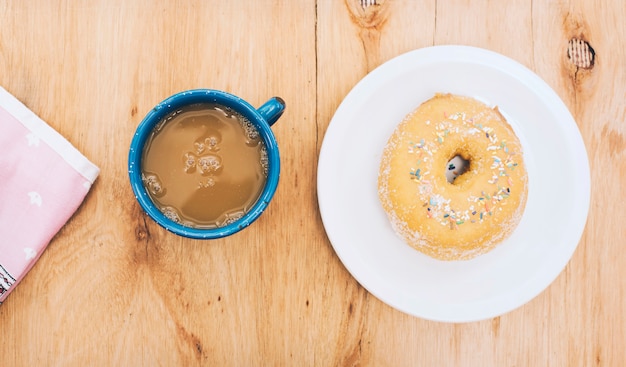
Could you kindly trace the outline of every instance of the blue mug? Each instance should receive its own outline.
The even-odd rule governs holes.
[[[231,235],[245,228],[258,218],[266,208],[271,200],[277,188],[280,171],[280,162],[278,146],[271,127],[280,117],[284,111],[286,105],[280,97],[273,97],[257,109],[242,99],[226,92],[208,89],[196,89],[178,93],[164,100],[153,108],[140,123],[131,142],[128,161],[128,169],[131,185],[137,200],[145,212],[157,223],[170,232],[189,238],[202,239],[215,239]],[[221,227],[213,228],[197,228],[183,225],[165,216],[154,203],[150,197],[143,182],[141,169],[143,150],[156,125],[170,114],[186,106],[200,103],[209,103],[221,105],[237,112],[249,120],[257,129],[266,146],[268,159],[268,169],[266,182],[260,196],[254,205],[240,218],[233,222]]]

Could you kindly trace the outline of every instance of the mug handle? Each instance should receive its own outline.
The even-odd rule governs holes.
[[[260,107],[256,111],[263,117],[270,127],[280,118],[283,113],[285,108],[285,103],[283,99],[279,97],[273,97],[266,102]]]

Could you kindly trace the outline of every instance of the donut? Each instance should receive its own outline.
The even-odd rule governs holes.
[[[492,108],[473,98],[450,94],[436,94],[405,117],[397,126],[383,149],[378,175],[378,196],[393,230],[408,244],[420,252],[440,260],[468,260],[491,250],[511,235],[521,219],[525,207],[528,188],[528,177],[524,163],[522,146],[514,131],[496,107]],[[458,169],[452,162],[465,162],[466,168],[446,178],[446,171]]]

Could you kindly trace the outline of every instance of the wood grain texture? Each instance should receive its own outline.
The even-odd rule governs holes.
[[[621,366],[626,359],[626,258],[623,254],[626,231],[619,221],[626,194],[621,188],[626,178],[625,76],[626,9],[621,2],[583,0],[553,1],[379,0],[364,8],[359,0],[234,1],[54,1],[0,1],[0,84],[44,119],[101,168],[101,174],[81,207],[54,239],[31,272],[0,307],[0,364],[10,366],[71,366],[94,365],[156,366],[423,366]],[[316,199],[317,159],[326,128],[342,99],[363,76],[385,61],[412,49],[439,44],[462,44],[488,48],[515,59],[536,72],[560,95],[575,117],[588,150],[593,192],[587,227],[574,257],[552,285],[531,302],[501,317],[476,323],[448,324],[422,320],[397,311],[372,296],[351,277],[334,252],[324,232]],[[126,169],[127,152],[134,130],[147,112],[162,99],[180,90],[205,87],[236,93],[257,107],[274,94],[286,99],[287,111],[273,128],[280,146],[282,168],[279,188],[266,213],[248,229],[228,238],[208,242],[185,239],[167,233],[143,214],[129,187]],[[594,68],[575,68],[566,55],[571,38],[587,41],[596,52]]]

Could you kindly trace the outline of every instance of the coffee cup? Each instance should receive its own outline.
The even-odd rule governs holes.
[[[280,171],[280,161],[277,143],[271,127],[284,112],[285,104],[281,98],[274,96],[257,109],[244,100],[227,92],[209,89],[196,89],[177,93],[158,104],[146,115],[137,128],[130,146],[128,164],[130,182],[136,198],[142,208],[154,221],[167,230],[181,236],[198,239],[214,239],[232,235],[247,227],[262,214],[270,202],[277,188]]]

